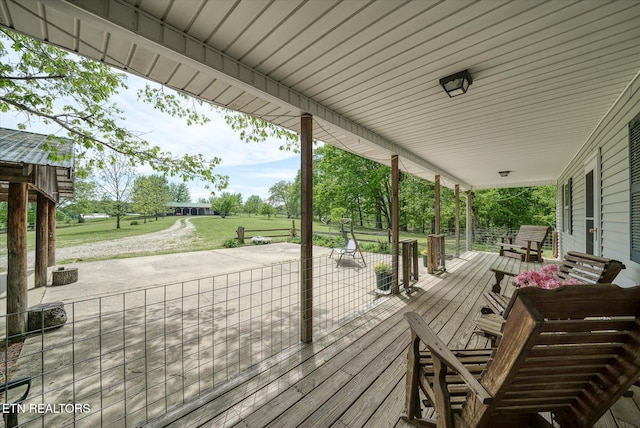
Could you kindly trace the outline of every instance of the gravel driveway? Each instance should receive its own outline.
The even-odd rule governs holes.
[[[185,246],[193,244],[195,228],[188,218],[179,219],[169,228],[158,232],[135,236],[63,248],[56,248],[56,260],[70,260],[79,261],[87,259],[112,257],[119,255],[139,255],[172,250]],[[28,254],[28,266],[33,267],[35,263],[35,252],[31,250]],[[0,257],[0,263],[6,267],[7,255]]]

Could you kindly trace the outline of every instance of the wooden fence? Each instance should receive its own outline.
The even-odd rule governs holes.
[[[391,243],[392,236],[390,228],[389,230],[379,231],[372,231],[372,232],[360,230],[354,230],[354,233],[358,242],[379,242],[381,238],[366,238],[366,236],[375,236],[385,238],[388,243]],[[342,232],[328,232],[314,231],[313,233],[318,235],[337,236],[342,236]],[[364,238],[360,236],[365,236]]]
[[[244,243],[245,239],[249,239],[260,236],[263,237],[268,237],[272,238],[277,237],[284,237],[295,238],[297,235],[297,230],[295,224],[295,220],[292,220],[292,228],[265,229],[246,229],[242,226],[239,226],[237,230],[237,238],[240,243]],[[250,234],[254,234],[255,233],[259,233],[254,235],[247,235]],[[263,233],[267,232],[268,234]],[[281,233],[286,232],[288,233]]]

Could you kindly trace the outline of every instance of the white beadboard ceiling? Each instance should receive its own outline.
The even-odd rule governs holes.
[[[315,138],[388,165],[392,154],[399,154],[401,169],[430,180],[438,173],[446,186],[460,185],[462,189],[547,184],[554,182],[640,68],[640,1],[636,0],[510,0],[381,1],[205,0],[0,0],[0,24],[223,106],[253,115],[293,130],[298,130],[301,113],[313,114]],[[450,99],[439,86],[439,78],[468,68],[474,79],[467,94]],[[512,170],[507,178],[499,177],[500,170]]]

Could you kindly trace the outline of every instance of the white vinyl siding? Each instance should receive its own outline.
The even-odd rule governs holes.
[[[629,126],[629,153],[630,175],[630,217],[631,260],[640,264],[640,113],[631,122]]]
[[[640,284],[640,264],[631,260],[630,217],[629,135],[629,124],[640,112],[640,76],[637,77],[612,107],[558,179],[558,192],[562,191],[564,185],[569,178],[573,178],[573,234],[561,233],[560,240],[560,255],[570,251],[586,251],[584,209],[585,205],[584,168],[585,162],[599,150],[601,155],[601,208],[600,212],[601,234],[601,256],[621,260],[627,266],[616,279],[617,284],[627,286]],[[562,203],[561,195],[558,204]],[[559,205],[560,214],[563,208]]]

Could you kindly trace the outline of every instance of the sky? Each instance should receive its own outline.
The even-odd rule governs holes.
[[[208,115],[211,119],[209,124],[187,126],[186,119],[175,118],[155,110],[150,106],[137,100],[137,90],[144,87],[146,80],[129,74],[127,80],[128,89],[115,96],[112,101],[125,111],[126,121],[125,126],[130,130],[144,134],[143,138],[153,145],[157,145],[164,151],[168,151],[175,155],[186,154],[201,154],[206,158],[220,157],[222,161],[215,169],[214,173],[229,176],[229,186],[221,191],[216,191],[216,196],[222,192],[241,193],[244,201],[251,195],[258,195],[264,199],[268,198],[270,186],[281,180],[293,181],[300,166],[300,155],[279,149],[281,143],[274,139],[259,143],[246,143],[241,141],[237,132],[232,130],[221,115],[215,112]],[[187,182],[193,203],[200,198],[208,199],[211,193],[201,182]],[[10,112],[0,114],[0,127],[16,129],[21,120],[17,114]],[[42,124],[33,122],[28,126],[27,131],[37,133],[51,133],[62,134],[59,126]],[[146,175],[155,173],[150,167],[138,167],[138,173]],[[168,177],[170,182],[180,183],[182,179],[175,177]]]

